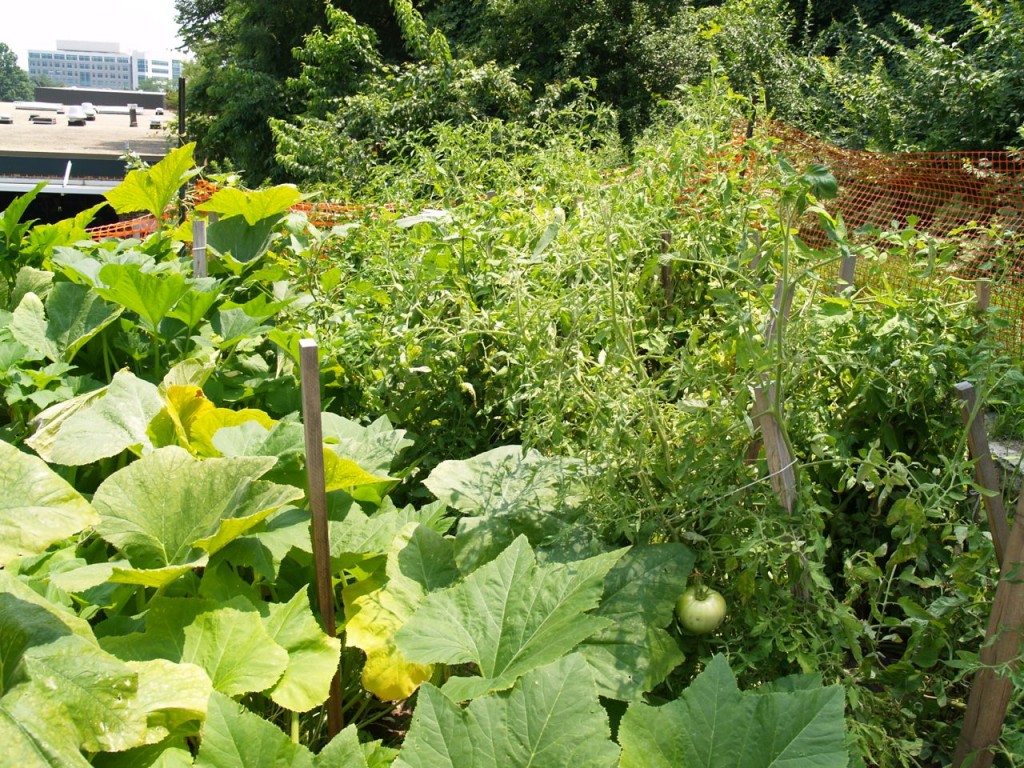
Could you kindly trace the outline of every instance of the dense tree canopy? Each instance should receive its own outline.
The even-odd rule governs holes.
[[[412,138],[439,122],[454,123],[492,117],[520,120],[549,91],[587,93],[615,111],[620,131],[627,141],[643,132],[664,101],[686,98],[686,91],[710,77],[725,76],[733,89],[763,112],[850,146],[889,149],[995,148],[1015,144],[1024,118],[1024,13],[1021,1],[982,0],[953,6],[933,0],[849,4],[800,0],[596,0],[584,4],[562,0],[391,0],[387,3],[364,0],[175,0],[183,39],[197,58],[189,73],[190,133],[206,157],[245,171],[253,182],[268,178],[327,178],[352,165],[387,160]]]
[[[30,100],[33,95],[33,89],[27,73],[18,66],[17,55],[4,43],[0,42],[0,101]]]

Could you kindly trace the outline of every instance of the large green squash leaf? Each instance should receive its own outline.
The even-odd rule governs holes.
[[[286,604],[267,604],[268,615],[264,620],[264,627],[270,637],[288,653],[287,666],[282,676],[270,691],[269,696],[278,705],[294,711],[305,712],[327,701],[331,681],[338,669],[341,645],[340,640],[328,636],[322,631],[311,610],[305,589],[300,591]]]
[[[162,271],[148,271],[135,264],[107,264],[101,268],[99,275],[104,285],[95,287],[98,294],[109,301],[123,306],[138,314],[144,328],[155,336],[159,334],[159,324],[179,301],[192,290],[184,275],[178,272]]]
[[[476,699],[463,709],[433,686],[427,685],[421,689],[411,727],[395,765],[400,768],[614,768],[620,751],[611,740],[607,715],[600,703],[586,662],[575,653],[525,674],[509,691]]]
[[[172,151],[155,165],[148,169],[130,171],[122,183],[104,195],[116,212],[125,213],[145,211],[158,218],[161,217],[180,187],[199,172],[195,167],[193,156],[195,144],[189,143]]]
[[[105,753],[95,756],[90,763],[95,768],[192,768],[193,762],[188,743],[185,739],[170,739],[161,743],[139,747],[119,753]]]
[[[313,768],[313,756],[304,746],[293,743],[283,731],[272,723],[254,714],[226,696],[216,692],[211,696],[208,715],[202,736],[202,740],[195,764],[196,768]]]
[[[393,763],[398,751],[381,745],[380,741],[368,742],[360,742],[357,727],[350,725],[342,730],[314,759],[314,768],[385,768]]]
[[[423,483],[437,498],[468,516],[460,521],[456,545],[457,560],[463,571],[468,572],[494,557],[520,535],[524,535],[534,547],[540,547],[558,540],[570,528],[567,524],[578,516],[579,481],[583,468],[579,461],[557,457],[548,458],[532,450],[524,451],[520,446],[503,446],[464,461],[443,461],[433,470]]]
[[[457,700],[478,696],[489,691],[507,689],[524,673],[564,656],[584,640],[612,624],[609,620],[587,614],[599,604],[605,576],[625,552],[621,550],[570,563],[538,565],[529,543],[521,536],[497,558],[448,589],[428,594],[415,614],[396,634],[397,647],[410,661],[422,663],[442,662],[450,664],[476,663],[482,678],[451,677],[443,690]]]
[[[99,516],[89,503],[71,486],[38,458],[24,453],[10,444],[0,441],[0,554],[0,567],[20,556],[41,553],[54,543],[78,533],[99,522]]]
[[[79,746],[86,751],[119,751],[142,744],[146,730],[146,717],[137,700],[137,675],[122,662],[99,648],[95,643],[74,635],[67,635],[44,645],[38,645],[26,650],[20,662],[27,680],[5,694],[2,700],[7,710],[27,720],[30,716],[44,728],[55,719],[69,718],[79,734]]]
[[[347,621],[345,627],[347,642],[367,653],[362,675],[363,687],[383,700],[403,699],[411,695],[419,685],[432,677],[433,664],[413,663],[405,658],[395,644],[395,635],[422,602],[426,594],[451,585],[459,576],[450,541],[425,526],[410,524],[396,537],[387,561],[385,585],[379,586],[374,578],[356,582],[344,591]]]
[[[120,315],[120,309],[103,301],[97,293],[87,286],[60,281],[52,286],[45,301],[45,310],[38,296],[33,293],[26,293],[13,314],[10,330],[15,339],[55,362],[61,361],[70,362],[81,348],[87,342]]]
[[[406,438],[406,430],[395,430],[386,415],[368,425],[364,426],[335,414],[325,412],[322,416],[322,427],[324,439],[328,447],[340,457],[353,460],[364,470],[373,475],[388,475],[395,458],[403,449],[412,445],[413,441]]]
[[[54,721],[40,724],[25,720],[25,713],[18,710],[11,712],[0,698],[0,742],[3,746],[4,758],[11,765],[20,768],[89,768],[90,764],[82,755],[78,746],[78,735],[70,719],[61,707],[54,707],[50,714],[56,714]]]
[[[417,523],[444,534],[451,525],[450,518],[445,517],[446,507],[438,502],[417,508],[410,505],[398,510],[388,497],[384,499],[379,509],[372,515],[366,515],[358,505],[350,504],[343,514],[334,515],[334,496],[329,501],[331,514],[329,524],[331,557],[340,558],[350,554],[386,554],[391,551],[400,531],[411,523]]]
[[[107,387],[52,407],[41,413],[35,422],[39,425],[36,433],[26,441],[46,462],[71,466],[78,466],[116,455],[129,448],[139,452],[152,445],[147,430],[149,423],[165,406],[156,386],[137,378],[129,371],[118,371]]]
[[[675,641],[663,628],[672,622],[676,600],[684,590],[695,559],[691,551],[683,544],[665,544],[632,548],[607,575],[603,599],[594,614],[611,620],[612,624],[586,640],[579,649],[593,668],[599,692],[606,697],[622,700],[634,699],[658,685],[684,658]]]
[[[151,569],[198,564],[206,553],[213,554],[285,504],[302,496],[300,489],[259,480],[275,463],[268,457],[196,459],[181,447],[169,446],[149,454],[107,478],[96,491],[92,503],[102,519],[96,529],[102,537],[121,550],[134,569]]]
[[[286,184],[255,191],[251,191],[228,187],[218,190],[210,199],[195,207],[200,211],[216,213],[222,220],[237,216],[242,216],[248,224],[253,225],[269,217],[278,215],[287,211],[301,199],[301,192],[293,185]]]
[[[177,663],[164,659],[154,659],[143,661],[127,661],[126,666],[138,675],[138,705],[146,715],[147,731],[145,740],[148,745],[164,742],[170,736],[191,736],[197,734],[206,715],[209,697],[213,689],[210,678],[200,666],[188,663]]]
[[[82,736],[57,689],[57,681],[53,678],[53,688],[43,683],[48,695],[39,701],[38,680],[32,680],[25,660],[34,650],[71,638],[87,644],[93,635],[85,622],[70,614],[65,614],[6,571],[0,570],[0,743],[3,747],[3,758],[16,765],[37,768],[73,768],[88,765],[80,751]]]
[[[842,688],[838,687],[804,687],[798,690],[771,692],[741,692],[725,659],[720,655],[715,657],[678,699],[658,708],[637,702],[631,705],[624,716],[619,729],[619,741],[622,746],[621,768],[675,768],[728,766],[732,768],[793,768],[797,766],[813,766],[817,768],[844,768],[849,764],[845,743]]]
[[[249,604],[238,598],[224,606],[214,601],[195,598],[158,598],[153,600],[146,615],[144,631],[124,635],[103,637],[99,640],[102,647],[119,658],[129,661],[145,661],[157,659],[196,665],[205,671],[215,689],[232,696],[271,688],[280,679],[288,664],[288,653],[270,637],[258,612]]]

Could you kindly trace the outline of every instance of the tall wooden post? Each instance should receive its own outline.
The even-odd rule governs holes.
[[[1016,508],[1013,526],[1007,543],[999,581],[984,641],[979,654],[980,669],[975,675],[969,696],[962,729],[952,763],[953,768],[990,768],[994,758],[993,748],[998,742],[1014,687],[1007,670],[1016,664],[1024,636],[1024,494],[1022,494]]]
[[[326,502],[326,491],[320,391],[318,350],[316,342],[311,339],[301,339],[299,343],[303,418],[305,438],[308,496],[312,518],[312,547],[319,608],[325,632],[332,637],[336,637],[335,600],[330,562],[330,549]],[[339,674],[337,669],[331,683],[328,704],[328,730],[331,737],[340,732],[344,724]]]
[[[192,251],[193,259],[193,277],[206,277],[208,273],[207,256],[207,242],[206,221],[201,218],[195,218],[192,223],[193,239]]]
[[[998,473],[990,451],[982,414],[978,413],[977,395],[974,387],[971,383],[964,381],[955,385],[956,396],[961,400],[961,416],[967,431],[967,438],[970,454],[975,463],[975,478],[979,486],[989,492],[982,497],[998,562],[1002,564],[1005,558],[1006,544],[1009,538],[1009,527],[1000,490]]]

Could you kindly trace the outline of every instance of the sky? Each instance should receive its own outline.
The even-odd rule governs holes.
[[[54,50],[57,40],[67,40],[119,43],[123,52],[174,50],[180,43],[174,17],[174,0],[3,0],[3,9],[0,13],[0,40],[16,53],[21,67],[27,69],[27,53],[29,49]]]

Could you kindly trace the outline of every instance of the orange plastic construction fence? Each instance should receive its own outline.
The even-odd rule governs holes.
[[[840,211],[854,242],[879,241],[875,230],[900,231],[909,227],[932,238],[933,253],[947,250],[953,260],[948,265],[957,277],[972,281],[989,281],[992,305],[1002,310],[1009,324],[997,330],[999,341],[1017,357],[1024,356],[1024,157],[1018,152],[942,152],[886,153],[846,150],[817,139],[788,126],[773,123],[770,133],[782,141],[783,152],[793,160],[825,163],[839,182],[839,196],[827,205],[832,212]],[[885,278],[895,285],[909,285],[930,279],[919,260],[892,258],[885,262]],[[810,226],[801,234],[811,245],[824,245],[824,235]]]

